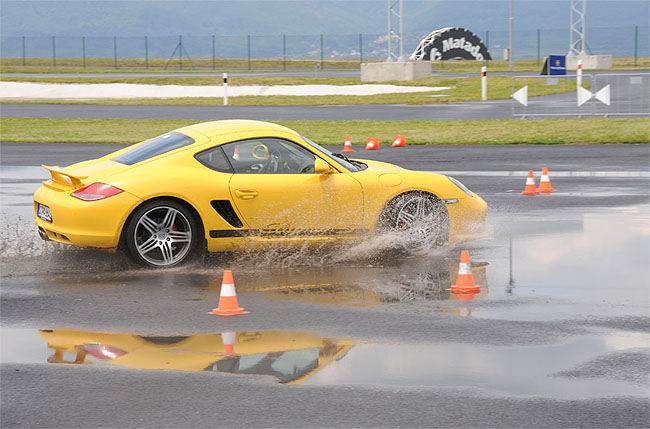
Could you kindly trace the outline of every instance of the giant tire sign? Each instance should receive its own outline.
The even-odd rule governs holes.
[[[462,59],[482,61],[492,59],[486,47],[479,38],[474,33],[462,28],[455,28],[449,27],[434,31],[422,40],[410,58],[412,60],[429,60],[434,61],[441,60]]]

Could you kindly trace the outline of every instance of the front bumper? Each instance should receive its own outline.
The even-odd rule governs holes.
[[[446,204],[449,214],[450,230],[449,243],[452,244],[479,238],[486,236],[485,223],[488,205],[480,196],[473,194],[473,196],[459,199],[458,203],[450,204]]]

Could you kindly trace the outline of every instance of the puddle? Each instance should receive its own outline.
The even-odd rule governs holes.
[[[285,384],[295,384],[303,382],[332,362],[343,357],[356,344],[348,340],[324,338],[310,332],[295,331],[224,332],[212,334],[161,336],[148,336],[67,330],[36,330],[4,328],[0,331],[2,350],[0,355],[2,363],[34,364],[42,363],[76,365],[109,366],[140,370],[171,370],[272,376],[279,382]]]
[[[610,335],[578,337],[562,344],[527,347],[485,347],[468,344],[397,345],[359,344],[349,351],[345,358],[334,363],[305,382],[310,385],[369,384],[388,386],[409,386],[459,388],[477,388],[493,394],[505,394],[511,396],[539,396],[566,399],[572,399],[620,395],[638,395],[647,396],[647,374],[642,375],[638,384],[609,379],[566,377],[559,376],[561,372],[581,366],[603,354],[631,350],[645,354],[647,360],[648,334],[615,333]]]
[[[491,240],[474,257],[490,260],[488,277],[492,299],[499,295],[505,298],[536,298],[534,305],[503,309],[475,309],[473,316],[522,320],[570,318],[585,314],[578,309],[589,307],[594,315],[649,315],[650,255],[650,214],[645,206],[593,211],[587,214],[574,212],[575,219],[549,221],[545,215],[530,216],[524,221],[512,221],[506,217],[493,220],[498,224]],[[550,299],[552,305],[543,302]],[[573,213],[565,213],[565,218]],[[487,248],[491,254],[487,258]]]
[[[140,370],[170,370],[271,376],[281,384],[332,385],[369,385],[448,388],[477,388],[489,394],[516,396],[537,396],[572,399],[620,395],[647,395],[647,373],[637,382],[588,376],[581,377],[562,375],[590,363],[603,355],[623,356],[621,352],[647,353],[650,339],[647,333],[608,333],[576,337],[566,343],[527,347],[490,347],[467,344],[375,344],[358,341],[328,338],[307,331],[245,331],[195,335],[149,336],[66,330],[37,330],[5,328],[0,331],[2,343],[1,359],[2,363],[101,366]]]

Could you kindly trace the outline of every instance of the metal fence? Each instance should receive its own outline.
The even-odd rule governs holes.
[[[599,73],[599,74],[582,74],[582,89],[577,90],[577,75],[557,76],[521,76],[513,77],[512,84],[513,93],[512,106],[512,115],[523,118],[532,117],[575,116],[579,117],[590,116],[650,116],[650,73]]]
[[[120,36],[0,36],[0,57],[19,59],[25,65],[34,64],[34,58],[47,59],[47,64],[38,64],[57,66],[57,60],[75,58],[84,66],[87,59],[99,58],[113,60],[116,67],[121,59],[143,59],[147,67],[149,59],[183,58],[188,66],[191,60],[200,59],[213,61],[225,58],[256,59],[309,59],[321,62],[340,59],[362,61],[366,59],[384,60],[387,56],[387,36],[383,34],[322,34],[318,35],[263,35],[147,36],[128,37]],[[611,54],[617,57],[650,57],[650,27],[644,26],[626,27],[590,28],[587,48],[591,54]],[[549,54],[565,54],[568,49],[568,29],[523,30],[515,32],[513,54],[514,59],[540,59]],[[509,31],[474,31],[488,47],[493,59],[503,59],[503,50],[508,46]],[[409,55],[427,34],[404,34],[405,54]]]

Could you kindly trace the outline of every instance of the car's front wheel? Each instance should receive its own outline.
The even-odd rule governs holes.
[[[181,263],[189,259],[195,252],[198,247],[199,235],[199,227],[193,214],[183,205],[171,200],[156,200],[145,204],[135,211],[128,225],[126,235],[126,244],[129,253],[134,260],[142,265],[153,267],[170,267]]]
[[[447,242],[449,234],[449,215],[444,203],[433,195],[422,192],[411,192],[398,196],[390,201],[382,214],[381,223],[384,230],[403,233],[404,245],[415,248],[444,246]]]

